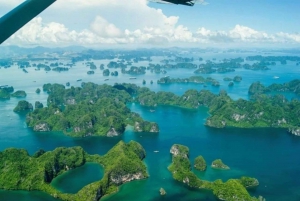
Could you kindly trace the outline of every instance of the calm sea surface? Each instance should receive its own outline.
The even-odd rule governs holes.
[[[299,157],[300,149],[300,138],[289,134],[283,129],[216,129],[205,127],[204,122],[208,115],[208,109],[203,107],[196,110],[192,110],[166,106],[158,106],[153,113],[148,108],[135,104],[127,104],[131,110],[139,113],[144,119],[157,122],[160,127],[160,134],[134,133],[130,126],[122,136],[111,138],[102,137],[74,138],[68,137],[59,132],[37,133],[26,127],[25,116],[17,114],[12,111],[20,99],[12,98],[10,100],[0,101],[0,151],[10,147],[25,148],[31,154],[41,148],[45,150],[51,150],[61,146],[69,147],[76,146],[81,146],[89,153],[103,155],[117,143],[121,140],[128,142],[132,140],[138,141],[146,149],[147,155],[145,160],[150,177],[145,180],[131,182],[121,186],[118,193],[102,198],[106,201],[119,200],[134,200],[139,201],[162,200],[216,200],[210,191],[191,189],[173,180],[167,168],[171,161],[171,157],[169,153],[170,148],[175,142],[190,147],[190,158],[192,162],[197,155],[203,155],[209,165],[214,159],[221,158],[231,169],[227,171],[213,170],[209,166],[205,173],[195,172],[201,179],[212,181],[219,179],[225,181],[231,178],[238,178],[242,176],[249,176],[257,178],[261,184],[257,187],[249,190],[252,196],[262,195],[268,200],[276,201],[285,200],[296,201],[300,200],[300,161]],[[87,75],[88,68],[83,63],[79,63],[68,72],[55,72],[35,71],[33,67],[26,69],[30,72],[26,74],[16,66],[6,69],[0,69],[0,85],[12,85],[17,90],[25,90],[27,94],[26,100],[34,104],[35,101],[40,101],[46,104],[47,94],[43,92],[39,95],[35,93],[37,86],[41,88],[44,83],[57,83],[64,84],[69,81],[73,86],[80,86],[80,82],[75,81],[80,78],[85,82],[91,81],[100,84],[106,83],[110,84],[126,82],[132,82],[141,86],[144,78],[147,82],[146,86],[155,91],[170,91],[180,95],[188,89],[203,90],[203,85],[191,84],[183,84],[161,85],[156,84],[157,80],[164,75],[153,74],[149,72],[142,76],[136,76],[137,80],[129,80],[130,75],[122,75],[120,72],[118,77],[108,77],[109,81],[105,81],[102,72],[98,68],[93,75]],[[300,77],[300,69],[293,61],[284,66],[277,65],[268,71],[253,71],[238,69],[234,72],[223,74],[212,74],[208,76],[218,80],[221,84],[220,88],[210,87],[205,88],[217,93],[224,88],[233,99],[243,98],[248,99],[247,91],[252,82],[259,81],[266,85],[273,83],[283,83]],[[69,172],[56,179],[52,184],[61,191],[73,193],[77,191],[95,178],[100,179],[103,175],[103,169],[94,165],[89,164],[80,169]],[[11,191],[0,191],[0,200],[40,201],[57,200],[41,192]],[[194,75],[193,70],[179,69],[177,70],[167,70],[170,77],[179,77],[184,78]],[[243,80],[229,89],[227,83],[223,81],[223,77],[232,77],[236,75],[242,76]],[[232,58],[244,55],[207,55],[202,58],[207,59],[216,57],[217,59]],[[166,190],[167,195],[162,198],[159,194],[160,186]],[[98,67],[101,63],[106,64],[110,61],[95,61]],[[295,96],[292,94],[285,94],[290,98]],[[151,80],[155,81],[153,85],[149,85]],[[140,66],[147,63],[140,63],[135,66]],[[279,76],[279,79],[274,79],[273,76]],[[74,183],[74,188],[68,188]],[[99,177],[94,177],[96,172]]]

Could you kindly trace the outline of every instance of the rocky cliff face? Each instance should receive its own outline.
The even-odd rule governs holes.
[[[106,136],[109,137],[119,136],[119,133],[114,129],[116,128],[111,127],[113,128],[109,128],[111,129],[107,132]]]
[[[186,158],[190,157],[188,155],[189,151],[188,147],[181,145],[175,144],[171,147],[170,152],[171,154],[176,157],[176,156],[180,156]]]
[[[222,128],[226,127],[226,121],[213,118],[208,118],[205,124],[206,125],[212,127],[218,128]]]
[[[150,132],[158,133],[159,132],[159,128],[157,124],[155,123],[153,123],[151,127]]]
[[[137,132],[148,132],[157,133],[159,132],[159,128],[158,124],[153,122],[144,121],[142,122],[135,122],[134,126],[134,130]]]
[[[117,175],[110,176],[110,180],[114,183],[118,185],[134,180],[142,179],[145,178],[141,172],[140,172],[133,174]]]
[[[297,136],[300,136],[300,128],[289,128],[288,131],[290,133]]]
[[[38,123],[40,124],[36,124],[34,127],[34,131],[43,132],[47,132],[51,130],[48,124],[46,123]]]

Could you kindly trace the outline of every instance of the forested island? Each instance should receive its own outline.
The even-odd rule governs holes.
[[[300,101],[296,99],[289,101],[282,95],[275,95],[257,94],[248,101],[243,99],[233,100],[227,95],[226,91],[221,90],[219,94],[214,94],[207,90],[188,90],[181,96],[175,95],[174,93],[161,91],[156,93],[145,87],[139,87],[133,84],[99,85],[91,83],[83,83],[82,87],[72,87],[66,90],[63,85],[53,84],[47,84],[43,86],[43,90],[49,93],[48,102],[48,107],[42,108],[38,108],[28,114],[26,120],[29,127],[33,127],[34,131],[64,131],[65,134],[78,137],[95,135],[106,136],[112,136],[119,135],[124,132],[126,125],[132,125],[137,132],[159,132],[158,124],[145,121],[137,114],[132,112],[126,107],[126,103],[136,102],[144,106],[149,106],[154,107],[158,105],[166,105],[197,109],[202,106],[208,107],[210,115],[207,119],[205,125],[217,128],[231,127],[248,128],[265,127],[286,128],[291,134],[300,135],[300,129],[299,125],[300,119]]]
[[[133,101],[130,93],[115,86],[103,85],[99,85],[91,83],[82,83],[82,87],[73,87],[66,89],[64,85],[56,84],[45,84],[43,87],[43,91],[49,93],[47,101],[48,107],[39,107],[27,114],[26,121],[29,127],[31,127],[36,131],[42,132],[53,131],[62,131],[66,134],[75,137],[98,136],[117,136],[123,133],[127,125],[132,125],[135,132],[159,132],[159,128],[157,124],[153,122],[149,122],[142,119],[139,114],[132,112],[126,107],[126,103]],[[24,102],[19,102],[18,107],[16,107],[15,111],[26,110],[28,103]]]
[[[195,90],[187,90],[182,96],[178,96],[170,92],[158,92],[156,93],[144,87],[138,89],[136,100],[142,105],[149,106],[166,105],[170,105],[188,108],[197,108],[201,106],[208,106],[210,115],[207,119],[205,125],[218,128],[231,127],[248,128],[265,127],[286,128],[291,134],[300,135],[300,130],[299,126],[300,118],[300,101],[295,99],[290,101],[286,99],[283,95],[271,95],[259,94],[248,101],[243,99],[233,100],[228,96],[226,92],[222,90],[219,94],[214,94],[207,90],[203,90],[199,91]]]
[[[188,78],[171,78],[168,76],[166,76],[161,78],[156,82],[159,84],[164,84],[181,83],[189,83],[206,84],[211,84],[213,86],[220,86],[220,84],[217,80],[210,77],[205,78],[201,76],[192,76]]]
[[[45,192],[58,199],[69,201],[99,201],[104,196],[116,192],[121,184],[134,180],[144,179],[148,177],[145,164],[142,161],[146,155],[144,148],[139,143],[132,141],[125,143],[121,141],[103,156],[97,155],[91,155],[86,152],[80,147],[73,147],[69,148],[59,147],[52,151],[48,151],[40,150],[31,156],[23,149],[10,148],[0,152],[0,188],[7,190],[26,190],[31,191],[36,190]],[[105,171],[102,179],[87,185],[75,194],[62,193],[49,184],[56,177],[71,169],[79,167],[88,162],[92,162],[97,163],[104,167]]]
[[[174,179],[187,185],[192,188],[212,190],[214,195],[221,200],[225,200],[229,201],[234,200],[257,201],[261,201],[265,200],[263,197],[259,196],[259,198],[251,197],[245,188],[257,186],[259,185],[258,179],[247,177],[242,177],[239,179],[230,179],[225,183],[220,179],[213,182],[202,180],[197,177],[191,170],[191,166],[189,158],[189,148],[185,146],[179,144],[175,144],[171,147],[170,152],[172,155],[172,163],[168,168],[172,175]]]
[[[300,80],[298,79],[296,79],[289,82],[281,84],[272,84],[269,86],[265,86],[259,82],[255,82],[251,84],[248,91],[249,95],[254,95],[267,93],[272,92],[291,92],[297,94],[295,95],[300,95]]]
[[[11,93],[12,93],[14,92],[14,88],[12,86],[8,86],[6,85],[4,86],[0,86],[0,99],[10,99],[11,95]]]

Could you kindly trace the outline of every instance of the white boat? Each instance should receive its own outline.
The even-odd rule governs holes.
[[[275,79],[276,79],[280,78],[277,76],[272,77]]]
[[[156,150],[155,149],[154,153],[158,153],[160,151]]]

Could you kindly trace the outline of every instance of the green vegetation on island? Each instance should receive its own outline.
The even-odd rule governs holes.
[[[0,86],[0,99],[10,99],[10,95],[11,97],[10,93],[14,92],[14,89],[11,85],[10,87],[6,85],[4,86]]]
[[[37,88],[35,92],[38,94],[41,92],[40,88]]]
[[[189,148],[182,145],[176,144],[171,147],[170,152],[172,155],[172,163],[168,168],[172,175],[174,179],[187,185],[194,188],[212,190],[213,194],[221,200],[230,201],[259,201],[264,199],[260,196],[259,198],[251,197],[246,188],[255,186],[259,185],[257,179],[248,177],[243,177],[240,179],[229,179],[225,184],[222,180],[218,180],[211,182],[199,179],[191,170],[191,165],[189,159]]]
[[[128,92],[109,85],[99,85],[91,83],[82,83],[82,87],[73,87],[66,89],[64,85],[54,84],[46,84],[43,86],[43,90],[49,93],[47,101],[48,107],[41,108],[37,108],[32,112],[27,115],[26,121],[29,127],[31,127],[36,131],[44,132],[49,131],[62,131],[66,134],[74,137],[97,136],[116,136],[122,134],[125,130],[126,126],[130,125],[134,126],[134,130],[138,132],[159,132],[159,128],[156,123],[144,121],[137,113],[133,113],[127,108],[126,103],[131,101],[132,97]]]
[[[265,127],[286,128],[291,134],[300,135],[300,116],[298,111],[300,110],[300,101],[296,99],[289,101],[282,95],[270,95],[260,94],[253,96],[251,100],[248,101],[243,99],[233,100],[229,97],[225,91],[221,90],[219,94],[214,94],[207,90],[203,90],[199,91],[195,90],[188,90],[181,96],[175,95],[174,93],[161,91],[156,93],[144,87],[137,89],[137,97],[134,99],[142,105],[154,107],[158,105],[166,105],[177,106],[187,108],[198,108],[201,106],[208,106],[210,115],[207,119],[205,125],[218,128],[231,127],[248,128]]]
[[[35,104],[35,108],[43,108],[44,107],[42,103],[38,101],[36,101]]]
[[[0,90],[0,99],[10,99],[10,94],[7,90],[1,89]]]
[[[31,157],[26,150],[22,149],[9,148],[0,153],[0,188],[7,190],[26,190],[31,191],[36,190],[45,192],[58,199],[69,201],[99,201],[104,196],[116,192],[121,184],[134,180],[143,179],[148,177],[145,164],[141,161],[146,157],[146,152],[139,143],[132,141],[127,144],[121,141],[103,156],[97,155],[91,155],[87,153],[80,147],[75,147],[69,148],[59,147],[52,151],[47,152],[40,150]],[[49,184],[55,177],[62,174],[67,171],[84,165],[87,162],[93,162],[98,163],[104,167],[105,171],[103,178],[99,181],[94,182],[84,187],[75,194],[62,193]]]
[[[205,158],[204,160],[203,156],[199,156],[195,158],[194,163],[194,168],[197,170],[201,171],[205,171],[207,166],[206,163]]]
[[[271,92],[291,92],[297,94],[295,95],[300,95],[300,80],[298,79],[296,79],[289,82],[280,84],[275,83],[270,85],[271,86],[265,86],[259,82],[253,82],[249,88],[248,93],[251,95],[261,94]]]
[[[20,100],[22,101],[19,101],[17,106],[15,107],[13,111],[16,112],[30,111],[34,109],[33,108],[32,104],[24,100]]]
[[[225,165],[222,161],[221,159],[217,159],[213,161],[211,166],[212,168],[221,169],[227,170],[230,169],[229,166]]]
[[[11,94],[11,97],[21,98],[25,98],[27,96],[26,92],[22,90],[19,90]]]

